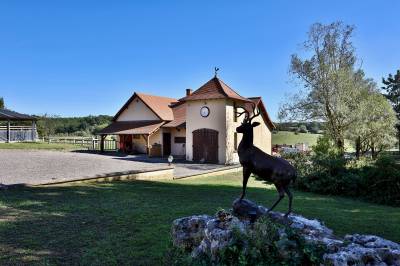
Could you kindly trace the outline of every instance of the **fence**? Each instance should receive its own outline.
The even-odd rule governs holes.
[[[6,126],[0,126],[0,142],[4,142],[11,141],[9,142],[28,141],[35,141],[37,137],[37,135],[36,128],[32,128],[31,126],[10,126],[8,132],[8,127]]]
[[[42,142],[53,143],[68,144],[80,146],[86,148],[84,149],[93,150],[100,150],[100,138],[80,137],[50,137],[48,138],[42,138],[41,140]],[[118,144],[116,140],[109,139],[105,139],[107,140],[104,140],[104,150],[117,150],[119,145]]]

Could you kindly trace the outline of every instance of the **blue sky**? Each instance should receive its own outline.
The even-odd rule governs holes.
[[[354,44],[367,76],[375,79],[379,84],[382,77],[400,68],[400,31],[398,15],[400,1],[178,1],[12,1],[0,0],[0,96],[4,97],[8,108],[31,114],[52,114],[64,116],[77,116],[103,114],[113,115],[135,91],[178,98],[183,96],[186,88],[196,89],[212,77],[214,65],[220,68],[220,78],[244,96],[262,96],[271,116],[275,120],[279,105],[285,98],[286,94],[298,90],[288,74],[290,55],[300,51],[300,44],[306,40],[306,33],[313,22],[328,23],[339,20],[356,26]]]

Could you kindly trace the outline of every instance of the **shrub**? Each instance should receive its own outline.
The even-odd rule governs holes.
[[[302,125],[299,127],[299,131],[302,133],[308,133],[308,131],[306,125]]]
[[[302,190],[324,194],[349,196],[354,197],[360,197],[378,203],[400,206],[400,165],[397,164],[393,157],[381,156],[376,160],[365,158],[358,160],[345,160],[339,153],[326,136],[318,139],[317,143],[313,148],[313,154],[286,154],[285,158],[289,160],[295,167],[298,173],[298,177],[295,184],[295,187]]]
[[[169,250],[164,258],[163,265],[224,265],[228,266],[251,265],[320,265],[322,261],[322,257],[326,250],[322,246],[307,244],[305,240],[296,230],[289,227],[274,223],[267,218],[263,217],[254,223],[253,228],[245,233],[238,230],[234,230],[231,244],[221,250],[217,256],[220,260],[212,262],[209,257],[205,256],[194,258],[190,257],[190,252],[175,248]]]
[[[396,206],[400,206],[400,167],[392,157],[386,156],[382,156],[378,158],[373,166],[366,169],[364,169],[364,176],[365,188],[367,188],[364,194],[364,197],[375,202],[385,204]]]

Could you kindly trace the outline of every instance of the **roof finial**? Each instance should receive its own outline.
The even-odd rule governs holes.
[[[219,69],[218,67],[214,67],[215,76],[214,77],[216,78],[218,73],[216,73],[220,70]]]

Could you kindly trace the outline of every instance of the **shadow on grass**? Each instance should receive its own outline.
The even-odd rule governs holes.
[[[50,264],[77,265],[157,265],[169,243],[171,223],[175,218],[196,214],[214,214],[219,207],[229,209],[233,200],[240,194],[240,187],[232,185],[198,184],[187,182],[156,182],[137,181],[129,182],[100,183],[52,187],[39,187],[0,191],[0,265],[46,265]],[[400,241],[400,214],[399,209],[360,202],[336,197],[331,197],[295,192],[294,211],[306,216],[319,218],[341,235],[354,232],[377,234],[396,241]],[[267,207],[276,199],[277,192],[263,188],[249,187],[248,197]],[[278,210],[285,211],[287,207],[286,199],[280,205]]]

